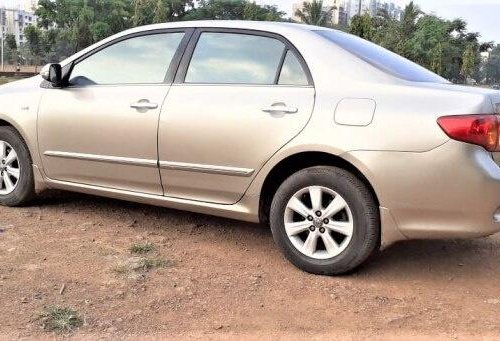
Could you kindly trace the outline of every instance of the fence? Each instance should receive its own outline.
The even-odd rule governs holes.
[[[19,66],[19,70],[17,65],[9,65],[5,64],[2,70],[0,67],[0,76],[9,77],[14,77],[16,76],[23,77],[35,75],[39,73],[42,67],[41,66],[27,65],[23,65]]]

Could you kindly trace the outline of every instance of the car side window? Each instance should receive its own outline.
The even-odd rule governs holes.
[[[305,86],[309,84],[308,79],[306,74],[299,60],[296,56],[292,51],[288,50],[282,67],[278,82],[278,84],[283,85],[294,85]]]
[[[192,56],[185,79],[185,83],[238,84],[247,84],[270,85],[275,84],[276,77],[286,45],[278,39],[257,35],[234,33],[203,32],[200,36]]]
[[[83,60],[74,66],[70,79],[70,84],[78,86],[95,85],[138,84],[154,84],[163,83],[170,64],[177,50],[184,35],[183,31],[182,32],[168,33],[154,34],[130,38],[119,42],[103,49]]]

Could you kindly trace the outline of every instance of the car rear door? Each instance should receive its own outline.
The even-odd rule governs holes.
[[[259,170],[273,154],[298,134],[307,123],[312,113],[315,95],[313,83],[306,64],[297,49],[281,36],[257,31],[224,29],[199,29],[193,36],[186,51],[175,81],[168,95],[160,117],[158,146],[161,178],[166,196],[216,203],[233,204],[240,199]]]

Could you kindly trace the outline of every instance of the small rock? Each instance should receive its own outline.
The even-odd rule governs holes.
[[[27,297],[22,297],[21,299],[21,303],[28,303],[29,302]]]
[[[485,301],[485,303],[490,304],[491,304],[495,305],[500,304],[500,299],[489,299]]]

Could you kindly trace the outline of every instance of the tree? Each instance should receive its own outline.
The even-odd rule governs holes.
[[[194,7],[194,0],[133,0],[133,22],[134,26],[175,21],[182,20],[187,13]]]
[[[264,6],[259,5],[254,2],[250,2],[246,1],[243,13],[243,20],[266,21],[283,21],[286,13],[280,10],[274,5],[262,5]]]
[[[493,47],[489,53],[489,55],[484,62],[481,70],[482,78],[489,84],[500,84],[500,44],[495,47]]]
[[[278,10],[276,6],[272,6],[266,5],[262,6],[247,0],[199,0],[196,7],[186,14],[183,19],[190,20],[216,19],[219,20],[255,20],[260,21],[264,20],[275,21],[282,21],[285,13]]]
[[[472,76],[476,63],[476,59],[475,61],[476,56],[474,46],[473,44],[469,44],[464,52],[462,61],[461,74],[465,79],[465,81]]]
[[[415,5],[412,0],[405,8],[402,17],[401,24],[401,28],[402,34],[404,38],[410,38],[416,29],[418,18],[422,13],[419,7]]]
[[[13,50],[17,50],[17,44],[15,36],[12,34],[6,34],[5,39],[5,44],[8,49]]]
[[[443,45],[439,42],[433,49],[431,53],[431,65],[430,69],[434,72],[438,74],[442,74],[443,72]]]
[[[64,34],[65,38],[69,38],[74,51],[84,48],[108,36],[121,31],[132,26],[132,0],[39,0],[38,8],[35,12],[39,19],[39,26],[46,29],[57,27],[59,33]],[[69,36],[66,32],[70,32]]]
[[[466,22],[461,19],[449,21],[436,16],[423,13],[412,1],[405,9],[401,20],[392,19],[385,11],[379,11],[376,16],[372,17],[367,14],[360,16],[355,16],[352,20],[349,29],[351,33],[372,41],[421,65],[433,71],[450,80],[463,83],[467,77],[481,78],[481,53],[492,48],[492,43],[479,43],[480,34],[473,32],[468,32]]]
[[[12,34],[7,34],[5,35],[4,46],[4,60],[8,61],[8,63],[12,64],[16,64],[19,58],[19,55],[17,43],[14,35]]]
[[[298,9],[295,13],[296,16],[299,17],[302,22],[309,25],[322,26],[329,26],[331,23],[331,19],[332,13],[335,8],[331,7],[325,10],[323,4],[323,0],[314,0],[310,1],[304,1],[302,5],[302,9]]]
[[[360,16],[358,15],[354,16],[351,22],[350,28],[349,32],[360,37],[367,40],[372,40],[375,34],[375,29],[372,17],[368,14],[364,14]]]
[[[41,64],[43,43],[42,39],[42,33],[41,29],[35,26],[31,25],[25,28],[24,32],[27,42],[27,46],[29,50],[33,64],[37,66]]]

